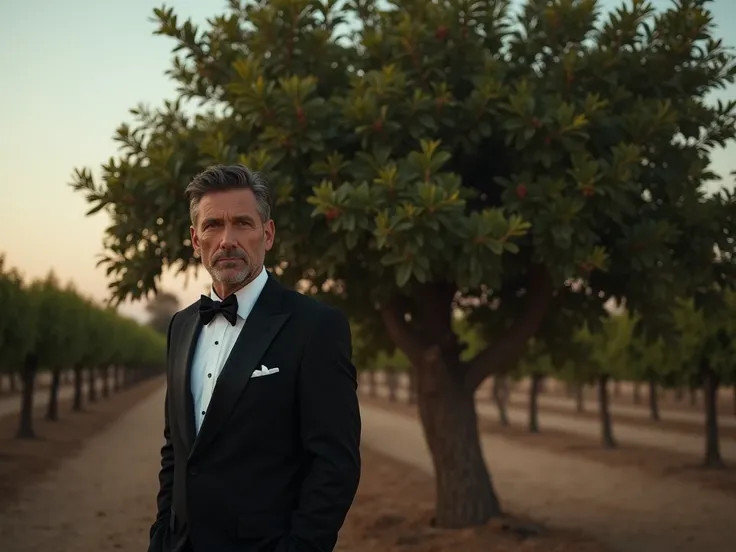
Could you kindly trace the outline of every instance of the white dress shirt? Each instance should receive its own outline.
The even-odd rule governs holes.
[[[238,300],[238,317],[234,326],[221,314],[216,315],[208,325],[204,325],[200,333],[192,362],[190,383],[195,412],[195,426],[197,434],[200,429],[212,396],[219,375],[243,327],[245,322],[268,279],[268,272],[264,267],[255,279],[235,293]],[[212,288],[209,296],[216,301],[222,300]]]

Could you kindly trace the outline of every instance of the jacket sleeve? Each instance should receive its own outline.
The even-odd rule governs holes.
[[[325,306],[315,322],[313,334],[305,349],[298,377],[298,393],[301,440],[310,462],[301,492],[298,507],[291,517],[291,530],[287,538],[290,544],[282,543],[282,549],[304,551],[328,551],[334,549],[338,533],[352,504],[359,484],[361,469],[360,445],[361,433],[361,421],[358,401],[356,370],[352,362],[351,329],[346,318],[339,310]]]
[[[163,433],[164,441],[160,453],[161,457],[158,477],[159,481],[159,489],[156,500],[157,504],[157,513],[156,518],[150,530],[149,552],[163,552],[166,532],[168,526],[172,501],[174,470],[174,451],[170,436],[169,409],[169,392],[167,387],[164,403],[164,428]],[[171,344],[171,334],[174,319],[176,315],[170,320],[167,336],[167,357],[166,362],[168,371]]]

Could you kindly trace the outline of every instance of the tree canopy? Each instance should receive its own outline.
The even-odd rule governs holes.
[[[62,288],[53,273],[43,280],[25,282],[18,272],[5,266],[4,259],[0,258],[0,297],[8,308],[0,322],[0,366],[3,370],[20,371],[29,355],[33,355],[38,366],[43,369],[68,369],[80,363],[86,366],[117,364],[146,369],[162,366],[165,355],[165,339],[153,330],[85,298],[70,286]]]
[[[94,182],[88,169],[77,170],[74,183],[95,211],[105,209],[113,218],[104,240],[112,293],[117,299],[141,297],[155,288],[163,267],[196,267],[188,237],[189,218],[182,192],[192,177],[210,164],[239,162],[266,173],[274,189],[278,244],[269,261],[287,284],[307,280],[367,327],[380,327],[420,370],[417,374],[443,393],[419,395],[418,405],[436,463],[438,478],[438,524],[460,525],[482,521],[498,512],[478,447],[471,396],[455,387],[474,389],[488,374],[516,362],[556,296],[568,295],[574,283],[597,311],[609,298],[625,299],[631,311],[653,309],[733,271],[734,196],[724,192],[707,196],[703,185],[717,177],[709,169],[710,151],[734,138],[736,102],[712,103],[708,94],[734,80],[736,66],[732,52],[713,36],[714,21],[705,1],[681,0],[659,13],[647,1],[630,2],[605,15],[596,1],[527,0],[516,15],[509,0],[404,0],[400,2],[287,0],[251,2],[229,1],[229,8],[200,27],[166,7],[155,10],[156,33],[173,38],[176,53],[169,72],[180,94],[155,110],[142,105],[133,110],[134,123],[121,125],[115,136],[122,152],[103,166],[102,182]],[[504,328],[475,358],[460,362],[461,348],[450,324],[452,306],[459,303]],[[457,444],[446,440],[448,420],[453,421]],[[458,448],[462,436],[464,453],[438,454],[439,449]],[[439,419],[451,399],[455,415]],[[475,506],[460,508],[454,495]],[[461,482],[452,472],[472,474]],[[200,108],[185,108],[192,99]]]

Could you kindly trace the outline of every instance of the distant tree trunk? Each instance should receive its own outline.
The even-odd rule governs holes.
[[[508,417],[507,404],[509,394],[505,376],[494,376],[492,387],[492,398],[495,403],[498,410],[500,424],[503,426],[509,426],[510,422]]]
[[[82,410],[83,406],[83,368],[81,363],[77,363],[73,369],[74,378],[73,379],[74,390],[72,410],[78,412]]]
[[[378,384],[375,370],[368,371],[369,387],[369,396],[374,397],[374,398],[378,396]]]
[[[529,392],[529,432],[534,433],[539,433],[538,410],[538,402],[539,390],[544,376],[534,373],[531,378]]]
[[[110,394],[110,390],[109,373],[110,375],[109,365],[104,365],[100,367],[100,375],[102,382],[102,398],[108,398]]]
[[[701,372],[703,380],[705,418],[705,453],[704,466],[711,468],[723,468],[724,464],[720,450],[719,435],[717,398],[719,383],[719,379],[716,373],[712,369],[706,358],[701,363]]]
[[[72,381],[72,371],[67,369],[62,372],[62,383],[63,385],[67,385],[71,383]]]
[[[9,375],[9,390],[11,394],[13,394],[17,392],[18,388],[18,384],[17,373],[16,369],[12,369]]]
[[[88,387],[87,391],[88,397],[88,402],[93,403],[97,401],[96,376],[96,371],[94,366],[90,366],[87,370],[88,382]]]
[[[697,389],[694,387],[689,388],[690,404],[692,406],[696,406],[697,404]]]
[[[576,388],[576,413],[584,413],[585,409],[584,404],[584,384],[578,384]]]
[[[57,421],[59,417],[59,391],[62,375],[61,368],[57,367],[51,370],[51,380],[49,390],[49,396],[47,408],[46,419],[52,421]]]
[[[733,397],[733,410],[735,416],[736,414],[736,385],[734,385],[732,389]]]
[[[408,399],[408,403],[411,405],[415,405],[417,401],[417,380],[415,371],[414,367],[411,367],[408,373],[409,378]]]
[[[35,433],[33,427],[33,403],[35,383],[38,365],[38,358],[36,354],[29,354],[26,357],[21,370],[21,383],[22,387],[21,394],[21,407],[19,419],[19,426],[16,434],[16,438],[23,439],[30,439],[35,438]]]
[[[652,420],[656,421],[660,421],[660,416],[658,400],[658,391],[656,382],[654,380],[650,380],[648,385],[649,389],[649,397],[650,415]]]
[[[633,403],[636,404],[640,404],[641,402],[641,384],[639,381],[635,381],[633,387]]]
[[[620,397],[621,391],[621,389],[620,380],[616,380],[614,381],[613,390],[613,396],[616,397]]]
[[[610,412],[608,390],[607,386],[609,378],[609,375],[602,375],[598,380],[598,393],[599,411],[601,426],[602,436],[602,444],[604,448],[616,448],[616,443],[613,436],[612,423]]]
[[[386,380],[388,388],[388,398],[390,402],[396,402],[397,398],[397,374],[392,370],[386,372]]]
[[[677,402],[681,402],[684,398],[685,392],[683,387],[682,386],[678,386],[675,390],[675,399]]]

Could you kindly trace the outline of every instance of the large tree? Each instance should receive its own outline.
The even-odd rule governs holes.
[[[155,289],[163,267],[196,267],[188,239],[188,211],[182,193],[190,178],[210,164],[241,162],[270,176],[276,198],[277,248],[268,262],[286,283],[310,282],[307,288],[343,305],[364,328],[380,326],[410,360],[418,377],[418,408],[437,475],[437,524],[456,527],[480,523],[502,512],[481,452],[472,393],[487,376],[513,366],[544,316],[553,296],[568,290],[573,280],[589,298],[625,297],[633,309],[639,300],[664,300],[680,285],[686,259],[713,253],[698,237],[705,223],[688,216],[694,207],[707,202],[715,221],[723,220],[728,197],[705,198],[699,191],[708,179],[710,149],[734,137],[734,105],[708,105],[705,96],[734,77],[733,56],[712,36],[713,21],[704,1],[684,0],[658,14],[647,2],[635,1],[603,17],[595,1],[528,0],[516,16],[507,0],[404,0],[400,2],[285,0],[230,2],[230,9],[201,28],[166,8],[156,9],[157,33],[174,39],[176,55],[168,74],[178,83],[179,97],[156,110],[141,106],[134,110],[135,123],[122,125],[115,134],[122,152],[103,167],[101,183],[94,183],[89,169],[77,170],[74,187],[85,194],[94,211],[105,209],[113,219],[105,238],[112,293],[119,299],[140,297]],[[461,347],[451,325],[451,309],[457,304],[513,319],[476,357],[461,361]]]

